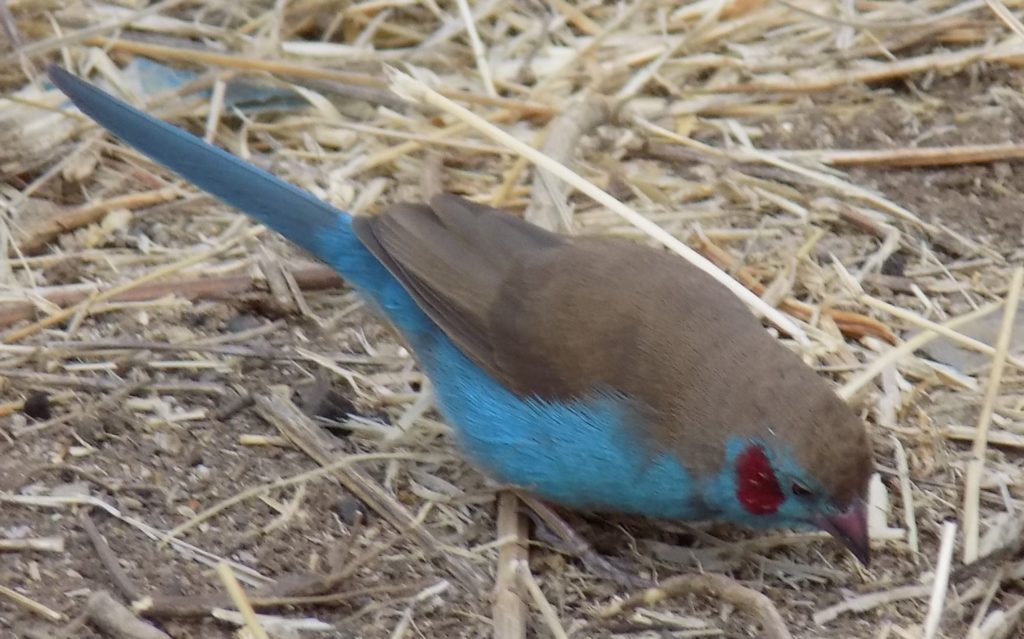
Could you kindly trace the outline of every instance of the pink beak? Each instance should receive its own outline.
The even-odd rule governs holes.
[[[866,567],[870,561],[870,544],[867,526],[867,517],[866,506],[863,500],[855,499],[844,513],[837,515],[816,517],[812,522],[822,530],[827,532],[843,543],[858,559]]]

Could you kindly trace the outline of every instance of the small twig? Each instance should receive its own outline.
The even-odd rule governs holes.
[[[142,596],[141,591],[124,571],[109,545],[96,527],[88,511],[83,510],[80,520],[85,531],[98,557],[110,575],[121,594],[130,601],[138,601]]]
[[[549,133],[542,148],[543,153],[559,164],[569,165],[582,137],[596,127],[608,121],[612,112],[611,103],[599,96],[588,96],[576,102],[548,124]],[[534,174],[530,203],[523,218],[547,230],[563,232],[572,232],[571,218],[563,214],[567,207],[568,183],[556,180],[544,168],[536,167]]]
[[[409,107],[409,103],[387,90],[355,85],[331,80],[308,78],[301,83],[303,87],[323,93],[327,93],[351,100],[363,101],[389,108],[398,112],[405,112]],[[353,123],[338,122],[339,126]]]
[[[71,506],[91,506],[101,510],[136,529],[153,541],[160,540],[166,533],[145,523],[145,522],[121,513],[118,509],[98,498],[90,496],[32,496],[16,495],[0,492],[0,504],[11,504],[47,508],[65,508]],[[199,547],[179,540],[170,540],[170,544],[185,557],[208,566],[213,566],[223,558]],[[244,580],[251,585],[262,585],[270,581],[255,570],[234,562],[233,568],[244,576]]]
[[[271,637],[279,638],[298,639],[303,636],[301,631],[318,632],[329,632],[335,629],[333,625],[312,617],[292,618],[270,615],[255,615],[260,623],[264,626]],[[217,619],[240,626],[246,626],[246,621],[244,616],[234,611],[219,608],[212,611],[212,616]],[[239,631],[238,636],[242,638],[246,634]]]
[[[567,552],[579,558],[586,566],[599,575],[613,580],[623,586],[633,588],[647,586],[650,582],[637,576],[628,574],[624,572],[594,550],[592,546],[560,516],[555,511],[542,501],[524,492],[516,491],[519,497],[530,509],[543,524],[546,528],[558,536],[567,547]]]
[[[224,421],[245,409],[253,405],[255,401],[252,395],[248,392],[244,391],[231,399],[208,415],[208,419],[212,422],[217,422]]]
[[[245,446],[273,446],[287,448],[292,448],[292,443],[284,437],[278,436],[271,436],[251,434],[241,434],[238,439],[239,444]]]
[[[83,612],[72,619],[58,630],[49,635],[44,635],[45,639],[74,639],[80,636],[82,628],[87,624],[89,620],[87,612]],[[30,636],[29,639],[36,639]]]
[[[943,526],[940,546],[928,613],[925,621],[923,639],[934,639],[939,627],[946,598],[946,594],[950,573],[957,527],[956,523],[952,521],[946,521]]]
[[[310,574],[289,576],[262,589],[248,599],[254,609],[263,609],[303,605],[334,605],[343,604],[354,598],[379,594],[391,594],[420,586],[389,586],[342,592],[331,592],[340,584],[348,580],[361,569],[385,553],[393,549],[398,542],[404,539],[404,535],[398,535],[330,574]],[[228,598],[218,592],[197,596],[156,595],[139,600],[134,606],[137,611],[148,617],[192,617],[209,615],[215,609],[229,606]]]
[[[265,631],[240,584],[235,577],[229,565],[222,561],[216,567],[217,574],[237,609],[241,614],[249,631],[254,639],[270,639]]]
[[[0,538],[0,553],[7,552],[17,552],[32,551],[37,552],[60,553],[64,552],[65,546],[63,537],[55,536],[51,537],[12,539]]]
[[[64,617],[61,613],[50,608],[6,586],[0,585],[0,596],[8,599],[20,607],[48,620],[52,622],[60,622]]]
[[[0,404],[0,417],[5,417],[15,413],[21,412],[24,408],[26,400],[20,399],[19,400],[7,401]]]
[[[170,280],[142,285],[108,296],[107,301],[114,302],[157,300],[171,294],[187,299],[220,299],[237,298],[240,294],[254,289],[259,282],[255,277],[247,275],[233,276],[205,277]],[[309,265],[290,272],[302,290],[319,290],[343,287],[343,280],[334,270],[325,265]],[[95,295],[100,295],[104,292],[91,287],[76,285],[69,287],[60,287],[43,294],[44,299],[59,306],[77,304]],[[0,305],[0,327],[8,326],[19,321],[32,318],[37,312],[35,304],[29,301]]]
[[[273,360],[289,360],[296,359],[296,355],[291,353],[260,350],[238,345],[209,345],[198,341],[180,342],[166,342],[113,339],[108,340],[98,339],[86,341],[51,341],[36,347],[31,346],[17,347],[27,349],[25,353],[34,353],[44,351],[48,357],[57,357],[66,352],[77,358],[82,351],[91,353],[107,351],[119,351],[123,350],[136,351],[189,352]]]
[[[381,556],[393,548],[409,535],[403,531],[386,542],[360,554],[332,573],[327,575],[318,575],[304,581],[301,588],[293,587],[287,589],[282,592],[292,595],[299,594],[305,595],[326,593],[349,579],[364,567],[371,564]],[[418,526],[428,509],[424,509],[412,524]]]
[[[551,635],[556,639],[569,639],[557,614],[557,613],[548,601],[529,569],[528,564],[524,561],[516,562],[515,574],[520,586],[526,589],[545,622]]]
[[[1024,38],[1024,25],[1008,8],[1001,0],[985,0],[990,9],[995,13],[1004,24],[1020,37]]]
[[[355,599],[388,595],[421,590],[423,585],[412,584],[410,585],[392,585],[321,594],[310,594],[290,596],[278,596],[254,594],[250,597],[250,603],[258,610],[295,606],[335,606],[344,605]],[[213,610],[230,606],[230,599],[222,593],[206,593],[199,595],[190,596],[170,595],[153,595],[137,602],[135,609],[141,614],[150,618],[180,618],[209,616]],[[299,580],[300,588],[304,588],[311,584],[327,584],[329,580],[316,576],[306,580]]]
[[[908,310],[864,294],[858,300],[866,305],[881,310],[921,328],[933,331],[965,348],[971,349],[987,355],[995,357],[998,353],[996,348],[956,331],[950,325],[937,323]],[[1020,370],[1024,370],[1024,360],[1015,356],[1007,355],[1006,360]],[[993,310],[1002,303],[996,303],[996,306],[986,306]]]
[[[889,149],[837,149],[806,151],[772,150],[768,152],[778,157],[793,160],[809,159],[832,166],[898,167],[904,168],[948,166],[959,166],[970,164],[990,163],[1024,159],[1024,145],[1016,143],[1000,143],[994,144],[953,145],[946,147],[912,147]]]
[[[22,223],[23,232],[17,248],[23,253],[31,254],[42,249],[50,242],[63,234],[102,220],[109,212],[119,209],[139,209],[174,200],[182,196],[181,189],[168,187],[149,191],[128,194],[86,204],[40,220],[27,220]]]
[[[972,451],[972,459],[968,462],[964,490],[964,512],[963,516],[964,536],[963,559],[965,563],[970,563],[978,559],[978,548],[980,525],[980,493],[988,441],[988,433],[994,410],[995,402],[999,392],[1020,299],[1024,282],[1024,267],[1019,267],[1014,270],[1011,280],[999,335],[996,342],[994,359],[977,425],[976,434]]]
[[[642,605],[650,605],[677,595],[695,594],[732,605],[760,619],[767,637],[771,639],[793,639],[778,610],[768,597],[724,575],[708,573],[692,575],[678,575],[667,580],[655,587],[644,590],[612,604],[599,611],[598,616],[606,619]]]
[[[246,71],[263,71],[287,77],[327,80],[358,86],[380,89],[388,89],[388,82],[377,75],[341,71],[325,67],[279,60],[259,59],[251,56],[223,54],[207,50],[161,45],[123,39],[97,36],[84,40],[90,45],[124,51],[163,60],[178,60],[196,64],[214,65]],[[496,96],[482,95],[456,89],[443,89],[444,95],[467,103],[504,108],[522,115],[539,116],[550,116],[557,112],[556,108],[539,102],[518,100]]]
[[[265,247],[261,247],[262,254],[256,260],[259,268],[265,279],[269,294],[271,307],[281,314],[293,314],[297,309],[296,301],[292,295],[283,273],[284,269],[279,258],[271,253]]]
[[[564,77],[625,25],[648,6],[652,4],[651,0],[635,0],[600,27],[600,31],[580,45],[573,48],[571,57],[561,63],[558,68],[538,79],[531,89],[531,95],[542,95],[548,92],[551,84]]]
[[[887,82],[917,74],[948,69],[962,69],[970,64],[982,61],[1007,62],[1019,59],[1021,52],[1015,41],[1009,39],[995,45],[986,44],[982,46],[946,52],[938,52],[890,62],[877,62],[860,69],[847,69],[815,74],[807,79],[757,80],[729,85],[721,85],[707,89],[716,93],[810,93],[826,91],[859,83]]]
[[[405,453],[388,453],[375,453],[355,454],[336,459],[318,468],[264,484],[251,487],[222,500],[197,514],[184,523],[177,526],[163,535],[161,543],[168,543],[223,511],[237,504],[279,488],[302,483],[329,475],[340,469],[350,465],[368,461],[421,457],[416,455]]]
[[[990,430],[986,437],[989,445],[1020,449],[1024,449],[1024,435],[1000,430]],[[976,440],[978,432],[976,426],[965,426],[952,424],[942,427],[940,434],[944,437],[957,441],[972,442]]]
[[[0,26],[8,39],[15,50],[20,50],[24,44],[24,39],[13,14],[10,9],[6,0],[0,2]],[[23,61],[31,68],[31,64],[27,59]]]
[[[170,639],[170,636],[137,617],[127,608],[118,602],[105,591],[100,591],[92,594],[89,599],[86,608],[86,612],[89,622],[105,633],[117,639]]]
[[[1000,589],[1002,582],[1005,577],[1006,569],[1006,565],[1001,565],[996,569],[995,574],[991,577],[989,585],[977,607],[974,616],[966,634],[967,637],[974,638],[979,636],[978,631],[996,595]]]
[[[517,563],[528,561],[528,532],[525,520],[519,512],[518,500],[512,491],[500,491],[498,497],[497,538],[504,541],[499,554],[493,607],[494,639],[526,639],[526,612],[524,603],[514,587]]]
[[[1024,599],[1018,599],[1013,605],[993,613],[987,617],[981,627],[979,636],[989,639],[1006,639],[1013,636],[1015,630],[1019,632],[1024,614]]]
[[[632,118],[639,127],[712,157],[723,158],[741,162],[756,162],[766,164],[802,177],[815,184],[868,203],[880,210],[895,216],[940,238],[947,237],[976,252],[983,253],[997,260],[1003,259],[1000,254],[987,246],[972,240],[946,226],[933,224],[925,221],[912,211],[870,190],[826,172],[809,168],[781,158],[756,148],[746,147],[735,149],[720,149],[690,138],[682,136],[639,117]]]
[[[900,489],[904,520],[907,530],[907,539],[908,545],[916,561],[919,550],[918,532],[916,512],[910,475],[909,463],[905,449],[899,439],[893,435],[892,440],[900,484]]]
[[[892,364],[913,353],[929,342],[939,337],[939,331],[927,329],[897,346],[888,350],[873,360],[862,370],[837,390],[837,394],[841,397],[848,400],[853,397],[863,388],[872,382],[875,377]],[[1002,302],[984,306],[969,313],[949,320],[940,325],[948,329],[954,329],[992,313],[1000,307]]]
[[[423,168],[420,179],[420,191],[424,201],[428,201],[436,195],[444,192],[443,167],[443,158],[441,154],[435,151],[427,152],[423,161]]]
[[[407,606],[395,627],[389,635],[389,639],[403,639],[408,631],[412,623],[413,616],[415,609],[415,605],[411,603],[407,605]]]
[[[457,4],[468,35],[476,64],[481,80],[488,95],[493,97],[498,95],[487,59],[487,53],[477,31],[475,20],[467,0],[457,0]]]
[[[589,36],[594,36],[601,32],[601,25],[592,20],[576,5],[565,0],[550,0],[550,4],[555,8],[572,24]]]
[[[829,623],[844,613],[857,612],[865,612],[881,606],[900,601],[923,598],[929,595],[934,588],[930,585],[910,585],[877,592],[873,592],[858,596],[820,610],[812,616],[815,624],[822,625]]]
[[[210,97],[208,110],[203,139],[208,143],[212,144],[215,139],[218,127],[223,113],[225,93],[227,85],[223,77],[219,77],[214,80],[212,93]]]
[[[261,227],[254,227],[234,237],[221,242],[215,246],[194,253],[182,259],[154,269],[133,280],[115,286],[69,307],[63,308],[41,320],[22,328],[0,336],[2,343],[14,343],[75,316],[79,313],[88,311],[88,307],[99,302],[109,300],[140,286],[204,261],[226,251],[242,241],[261,232]]]

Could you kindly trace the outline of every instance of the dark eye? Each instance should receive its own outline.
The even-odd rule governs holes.
[[[794,482],[791,486],[791,490],[792,494],[798,497],[803,498],[808,498],[812,496],[812,491],[802,484],[798,482]]]

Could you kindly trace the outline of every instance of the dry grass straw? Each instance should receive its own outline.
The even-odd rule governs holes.
[[[515,574],[521,587],[529,593],[531,601],[539,611],[549,632],[554,639],[568,639],[557,612],[547,599],[536,580],[530,571],[527,562],[519,561],[515,567]]]
[[[5,586],[0,585],[0,596],[7,599],[16,605],[36,615],[53,622],[60,622],[64,617],[62,614],[31,598]]]
[[[957,526],[955,522],[948,521],[944,523],[942,533],[931,598],[929,604],[929,610],[925,621],[923,639],[934,639],[937,635],[938,630],[946,600],[946,592],[948,587],[954,549]]]
[[[43,537],[41,538],[13,539],[6,539],[0,538],[0,553],[5,552],[10,552],[33,551],[38,552],[61,553],[65,552],[65,542],[63,537]]]
[[[495,626],[495,635],[508,639],[525,639],[527,631],[525,603],[517,590],[517,567],[526,564],[529,555],[526,544],[528,537],[528,527],[524,518],[518,511],[518,500],[515,494],[506,490],[499,496],[498,503],[497,527],[498,539],[503,543],[499,556],[495,579],[495,588],[493,608],[493,622]]]
[[[712,272],[776,325],[805,360],[825,373],[871,424],[882,481],[874,566],[859,574],[817,536],[763,535],[741,543],[723,541],[718,530],[589,525],[583,535],[623,540],[617,561],[638,576],[724,571],[743,581],[749,609],[777,636],[875,636],[871,621],[884,617],[889,636],[971,635],[986,639],[1018,629],[1022,613],[1012,581],[1023,572],[1016,523],[1024,503],[1023,358],[1011,328],[1019,288],[1020,249],[1011,239],[1024,191],[1018,163],[1024,156],[1016,70],[1024,63],[1020,1],[922,0],[894,3],[739,0],[657,3],[367,0],[341,7],[330,1],[195,3],[166,0],[138,10],[119,3],[67,3],[47,14],[15,2],[2,26],[21,47],[2,54],[0,229],[0,391],[0,504],[40,527],[53,509],[102,508],[114,527],[146,537],[143,551],[110,545],[143,571],[161,540],[169,541],[174,568],[196,583],[226,555],[251,551],[258,570],[234,563],[234,573],[253,589],[268,587],[259,559],[288,548],[276,567],[352,580],[341,593],[252,593],[255,607],[282,601],[317,604],[367,637],[446,636],[454,623],[473,634],[518,639],[532,626],[552,635],[592,636],[602,622],[627,635],[648,631],[651,618],[676,628],[664,604],[644,603],[652,612],[597,622],[591,612],[613,600],[643,601],[531,538],[511,492],[497,500],[463,461],[454,462],[448,431],[430,412],[430,390],[402,347],[377,329],[328,269],[277,257],[285,246],[110,140],[81,117],[62,118],[60,99],[28,83],[47,62],[58,61],[157,113],[355,213],[371,213],[398,199],[419,199],[440,187],[507,208],[547,227],[623,236],[667,246]],[[20,480],[32,468],[62,468],[95,489],[118,493],[141,469],[158,473],[171,505],[115,508],[107,497],[48,495],[60,481],[49,471]],[[291,391],[306,392],[318,377],[356,404],[343,438],[326,437]],[[4,590],[18,610],[64,610],[67,587],[42,578]],[[264,88],[294,89],[309,102],[260,111],[232,101],[242,79]],[[745,623],[719,614],[717,602],[690,597],[671,603],[707,621],[697,632],[741,634]],[[132,64],[142,58],[197,74],[175,88],[142,89]],[[156,594],[153,615],[211,614],[210,608]],[[34,390],[50,390],[52,417],[33,422],[21,414]],[[86,426],[94,420],[132,424],[127,435],[95,440]],[[191,446],[202,447],[210,482],[188,482]],[[19,558],[46,532],[0,542]],[[356,559],[347,566],[328,566],[340,537]],[[351,494],[367,512],[353,521],[335,499]],[[255,327],[225,330],[238,316],[275,317]],[[39,564],[80,559],[65,552],[32,555]],[[961,556],[944,522],[952,517],[963,532]],[[684,579],[675,594],[709,592]],[[289,393],[265,392],[284,382]]]
[[[219,562],[216,567],[216,573],[235,606],[244,619],[245,625],[253,639],[269,639],[266,631],[260,622],[247,596],[229,566],[226,562]]]
[[[1021,289],[1024,284],[1024,268],[1019,267],[1014,271],[1011,281],[999,334],[996,344],[992,367],[978,420],[972,452],[972,458],[968,463],[964,491],[964,536],[963,557],[964,563],[970,563],[978,559],[979,551],[978,547],[980,530],[980,500],[981,482],[985,467],[989,428],[992,420],[995,402],[1000,393],[1000,388],[1021,294]]]

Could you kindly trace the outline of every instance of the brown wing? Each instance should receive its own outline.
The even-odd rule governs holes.
[[[393,206],[381,215],[355,218],[354,228],[361,241],[395,276],[429,317],[474,361],[496,376],[502,378],[494,351],[495,345],[489,323],[507,275],[524,256],[565,244],[564,239],[494,208],[483,206],[454,195],[443,194],[432,198],[430,205],[404,203]]]

